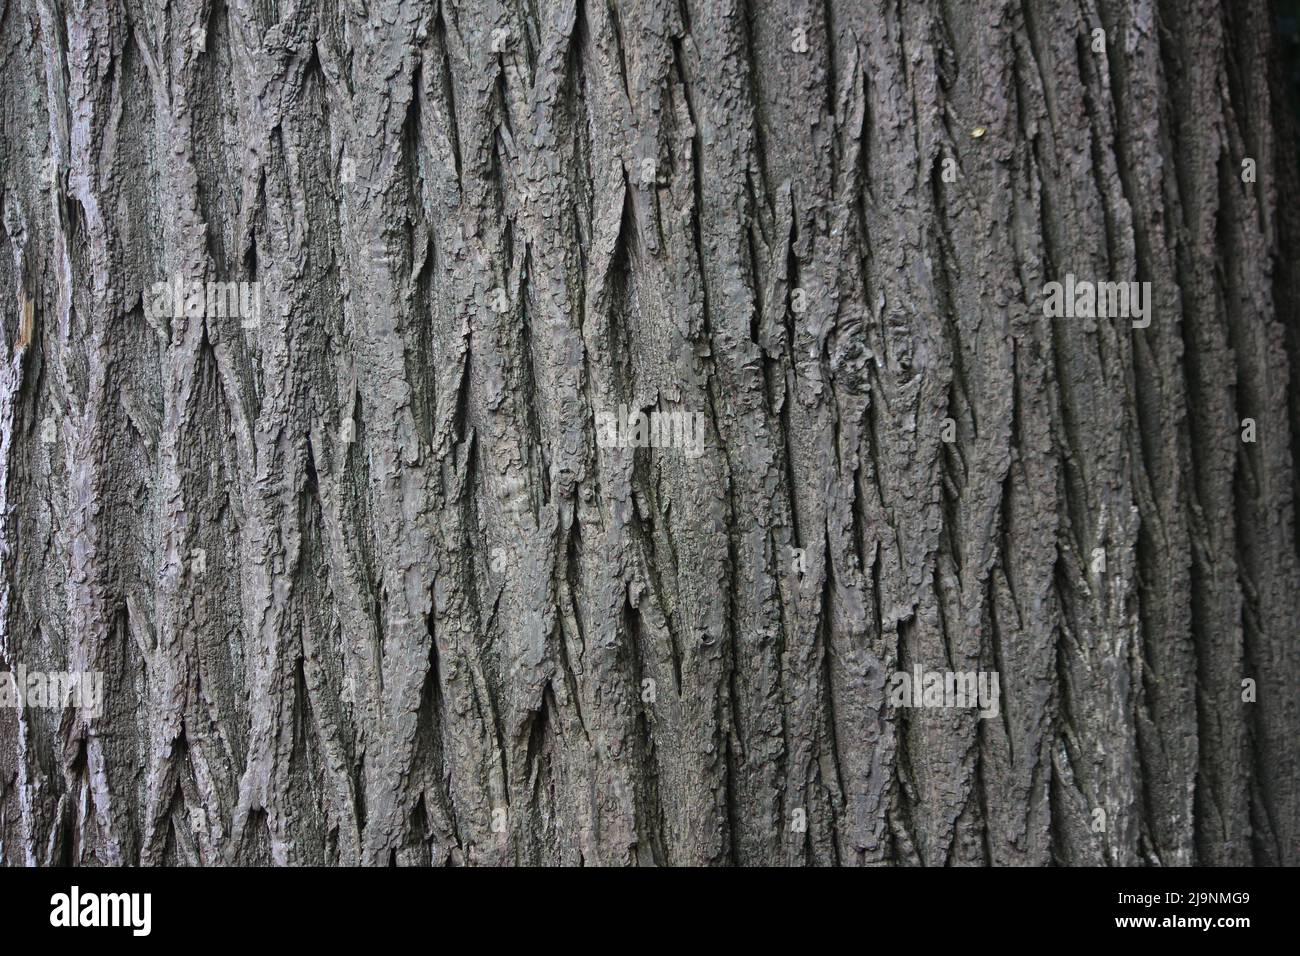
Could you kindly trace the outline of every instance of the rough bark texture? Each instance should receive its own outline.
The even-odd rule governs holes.
[[[0,859],[9,864],[1300,864],[1300,567],[1294,510],[1300,416],[1295,145],[1267,3],[1241,0],[338,0],[0,0],[0,422],[0,668],[103,671],[105,712],[0,708]],[[1043,317],[1043,284],[1065,276],[1152,283],[1152,323]],[[892,705],[889,676],[916,667],[1000,674],[1000,715]],[[600,448],[594,416],[620,407],[705,413],[706,451]],[[172,278],[261,283],[262,319],[150,317],[150,288]]]

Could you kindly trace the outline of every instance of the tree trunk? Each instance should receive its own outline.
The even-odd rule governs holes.
[[[1296,146],[1268,4],[1240,0],[588,0],[300,3],[109,0],[0,0],[0,350],[0,669],[103,675],[98,710],[26,702],[0,708],[0,860],[10,864],[1300,864],[1300,563],[1296,523],[1300,275]],[[1146,312],[1090,316],[1071,286],[1149,282]],[[923,696],[930,673],[996,679],[993,707]],[[1065,283],[1068,315],[1054,314],[1051,282]]]

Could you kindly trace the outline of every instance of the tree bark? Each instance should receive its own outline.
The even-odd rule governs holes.
[[[185,0],[0,0],[0,424],[0,668],[102,673],[103,711],[0,707],[0,860],[8,864],[663,864],[1300,864],[1300,563],[1296,523],[1300,274],[1296,145],[1268,3],[1227,0],[587,0],[291,3]],[[1149,321],[1044,315],[1049,282],[1150,282]],[[703,416],[703,455],[675,447],[608,447],[597,422],[620,409]],[[897,673],[996,673],[998,714],[894,700]],[[172,282],[248,282],[261,313],[188,315],[152,305]]]

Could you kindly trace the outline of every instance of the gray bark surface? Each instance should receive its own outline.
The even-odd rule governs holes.
[[[1296,523],[1300,274],[1295,131],[1283,100],[1269,4],[1226,0],[338,0],[0,0],[0,667],[103,672],[104,713],[0,707],[0,860],[7,864],[659,864],[1300,864],[1300,564]],[[1152,284],[1151,324],[1043,316],[1043,287],[1065,276]],[[894,706],[888,680],[911,668],[999,673],[1001,713]],[[619,408],[703,413],[705,453],[600,447],[595,416]],[[260,282],[261,320],[151,316],[151,288],[172,279]]]

